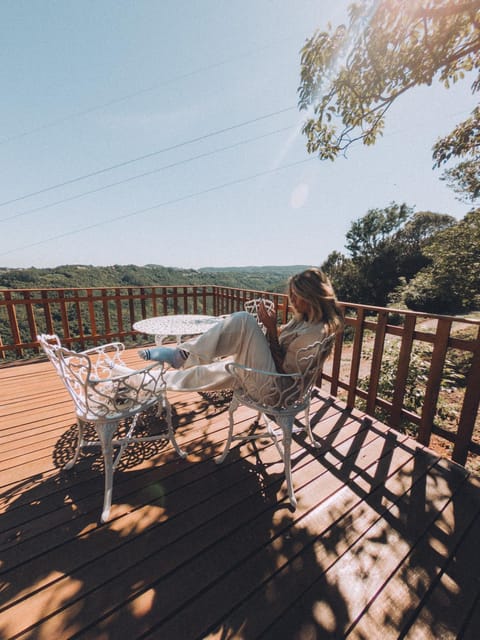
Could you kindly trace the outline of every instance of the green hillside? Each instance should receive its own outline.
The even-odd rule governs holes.
[[[71,288],[125,286],[197,285],[219,285],[240,288],[283,292],[289,276],[306,267],[297,265],[287,266],[253,266],[220,268],[182,269],[150,264],[145,266],[129,265],[95,266],[89,265],[65,265],[52,268],[26,268],[18,269],[0,268],[0,289]]]

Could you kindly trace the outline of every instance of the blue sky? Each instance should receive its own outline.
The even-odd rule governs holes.
[[[335,0],[3,0],[0,4],[0,79],[2,90],[0,105],[0,267],[51,267],[63,264],[160,264],[177,267],[319,264],[334,250],[343,251],[349,225],[372,208],[383,208],[393,201],[462,218],[470,207],[459,202],[432,168],[431,147],[437,138],[449,132],[477,104],[466,81],[448,90],[437,84],[405,94],[390,111],[384,137],[373,147],[358,146],[332,164],[308,155],[299,129],[303,118],[296,107],[300,48],[315,29],[345,21],[348,2]]]

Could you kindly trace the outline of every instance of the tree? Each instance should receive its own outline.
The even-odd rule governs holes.
[[[334,159],[356,141],[360,140],[367,145],[373,145],[384,130],[386,112],[398,97],[415,86],[430,85],[436,78],[448,87],[470,72],[477,74],[471,90],[475,92],[480,88],[480,0],[362,0],[349,7],[350,20],[348,28],[344,25],[314,34],[306,43],[301,52],[301,83],[299,89],[299,105],[302,110],[313,109],[303,128],[309,153],[317,153],[321,159]],[[479,112],[475,109],[470,119],[457,126],[465,132],[465,146],[457,144],[457,130],[436,144],[434,155],[436,166],[442,165],[450,158],[469,157],[463,167],[445,177],[459,189],[468,189],[471,194],[478,195],[478,134]],[[472,191],[471,172],[477,177]]]
[[[428,211],[422,211],[414,214],[406,223],[400,231],[397,239],[401,241],[404,250],[409,252],[418,251],[430,241],[435,234],[451,226],[457,222],[453,216],[446,214],[441,214]]]
[[[409,307],[416,310],[438,313],[456,313],[478,308],[480,304],[480,208],[470,212],[460,221],[435,235],[423,250],[432,263],[420,271],[408,284],[404,293],[404,299]]]
[[[338,252],[332,252],[321,266],[333,280],[339,299],[345,301],[386,306],[394,291],[397,298],[401,298],[408,281],[432,261],[425,255],[424,249],[436,234],[455,224],[456,220],[452,216],[427,212],[418,212],[413,215],[413,209],[404,204],[391,203],[388,207],[381,209],[371,209],[361,218],[353,222],[346,236],[346,248],[352,257],[347,257]]]
[[[334,286],[338,299],[342,301],[355,302],[361,301],[365,287],[364,280],[358,266],[354,263],[352,259],[337,251],[333,251],[322,264],[321,267],[330,278]]]
[[[465,158],[455,166],[446,170],[441,179],[446,180],[448,185],[459,195],[459,199],[468,202],[475,202],[480,196],[480,107],[475,107],[471,117],[461,123],[446,137],[437,141],[433,149],[434,166],[440,167],[452,158]]]
[[[351,254],[353,258],[365,261],[377,257],[385,248],[395,231],[397,231],[413,213],[413,209],[404,204],[400,205],[391,202],[390,206],[384,209],[371,209],[360,219],[352,223],[350,229],[346,235],[347,242],[345,246]]]
[[[453,216],[425,211],[415,213],[398,232],[393,240],[397,250],[399,263],[398,271],[405,280],[407,282],[431,262],[425,253],[424,249],[434,237],[439,232],[454,225],[457,221]]]
[[[370,209],[362,218],[353,222],[346,236],[347,241],[345,247],[350,253],[357,272],[357,290],[360,297],[356,300],[369,304],[385,306],[389,294],[398,284],[401,274],[399,266],[400,262],[400,255],[395,242],[395,238],[399,230],[413,214],[413,209],[404,204],[391,203],[388,207],[381,209]]]

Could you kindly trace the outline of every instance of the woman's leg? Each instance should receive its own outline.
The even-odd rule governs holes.
[[[164,375],[168,388],[174,390],[211,390],[231,388],[235,385],[235,381],[226,368],[226,364],[233,361],[255,369],[276,373],[275,364],[270,351],[268,343],[255,318],[246,312],[237,312],[223,320],[197,339],[180,344],[178,348],[184,350],[189,354],[182,368],[176,371],[168,370]]]
[[[227,317],[196,339],[190,342],[186,342],[179,345],[179,349],[185,350],[189,355],[183,368],[200,364],[210,364],[219,358],[233,356],[234,361],[247,366],[268,371],[276,371],[275,366],[268,343],[255,318],[247,312],[241,311]]]

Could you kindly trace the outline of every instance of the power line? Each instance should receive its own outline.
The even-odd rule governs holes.
[[[219,67],[224,66],[243,58],[246,58],[252,55],[256,55],[260,52],[297,37],[290,35],[276,40],[264,45],[261,47],[257,47],[226,59],[222,61],[213,63],[176,76],[159,83],[113,99],[101,104],[92,106],[85,109],[43,124],[28,130],[23,131],[0,140],[0,146],[56,126],[69,121],[126,101],[141,95],[152,92],[176,82]]]
[[[0,256],[4,256],[26,249],[70,236],[85,231],[115,222],[140,215],[147,212],[194,198],[228,187],[244,183],[254,179],[275,173],[279,171],[306,163],[317,159],[315,155],[314,156],[265,171],[256,173],[246,177],[237,179],[183,196],[131,212],[89,225],[65,232],[49,238],[15,248],[5,252],[1,252]]]
[[[296,110],[296,105],[273,112],[218,130],[197,137],[141,156],[121,162],[99,170],[41,189],[0,203],[0,207],[2,207],[46,192],[90,178],[127,165],[170,151],[237,129],[247,125],[252,124],[289,111]]]
[[[228,150],[271,136],[278,133],[293,129],[290,125],[289,127],[285,127],[251,138],[207,152],[165,165],[156,169],[133,176],[69,197],[64,198],[48,204],[26,210],[0,219],[0,223],[15,219],[68,202],[123,184],[146,177],[165,170],[172,168]]]
[[[290,107],[274,112],[272,112],[247,121],[188,140],[166,148],[101,169],[40,190],[26,194],[4,202],[0,202],[1,207],[77,182],[151,157],[221,134],[268,118],[283,113],[296,109],[298,107]],[[31,209],[0,219],[0,222],[3,222],[66,202],[121,184],[137,178],[133,177],[91,190],[70,198],[66,198],[47,205]],[[402,133],[403,129],[391,132],[382,137],[386,138]],[[162,168],[149,172],[138,175],[138,178],[142,177],[146,176],[153,172],[162,170]],[[461,115],[468,113],[464,110],[450,115],[454,116]],[[182,163],[181,162],[164,167],[169,168]],[[411,126],[410,128],[417,128],[423,125],[420,124]],[[289,127],[277,130],[279,132],[288,129]],[[225,147],[219,151],[227,150],[230,147]],[[194,159],[202,157],[202,154],[193,158]],[[259,139],[264,136],[259,136]]]
[[[48,129],[77,118],[129,100],[133,98],[153,91],[179,80],[189,77],[198,73],[212,69],[226,63],[216,63],[182,75],[159,84],[144,88],[129,94],[115,98],[100,105],[93,106],[88,108],[43,124],[39,126],[0,140],[0,145],[2,145],[38,132]]]

